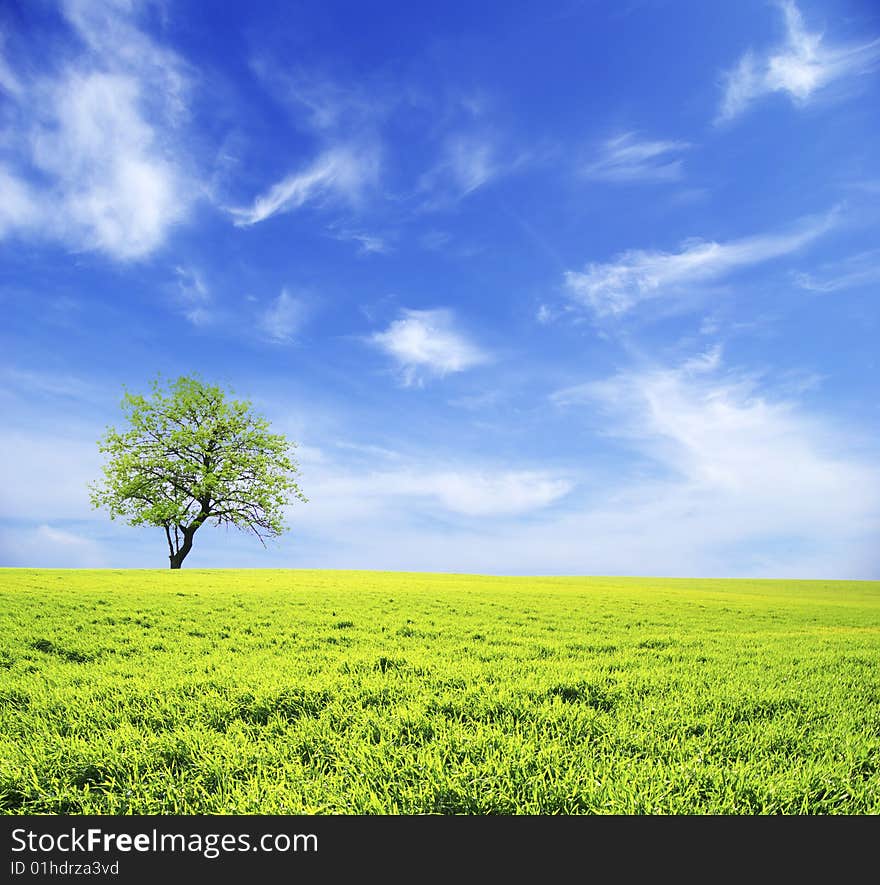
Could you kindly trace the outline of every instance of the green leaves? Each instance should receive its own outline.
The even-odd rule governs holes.
[[[150,397],[126,392],[122,404],[126,429],[109,428],[97,445],[106,458],[103,481],[90,486],[92,506],[107,509],[112,518],[122,517],[131,525],[154,525],[167,529],[172,558],[191,543],[193,534],[203,523],[228,524],[255,534],[261,541],[284,532],[283,507],[292,500],[307,501],[295,480],[298,468],[292,456],[295,445],[280,434],[272,433],[267,419],[254,413],[249,402],[228,399],[220,387],[206,384],[194,377],[181,377],[164,387],[158,380],[153,383]]]

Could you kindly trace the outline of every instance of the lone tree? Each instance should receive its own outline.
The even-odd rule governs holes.
[[[207,385],[192,377],[180,377],[164,389],[158,380],[153,383],[151,397],[126,393],[122,405],[129,427],[121,432],[111,427],[97,446],[109,457],[103,468],[104,480],[90,486],[92,506],[109,508],[111,518],[125,517],[130,525],[151,525],[164,528],[169,550],[170,569],[179,569],[191,549],[196,531],[206,523],[231,525],[255,535],[265,547],[265,538],[278,536],[284,531],[283,506],[292,500],[307,501],[295,481],[297,466],[291,455],[296,444],[269,430],[269,421],[252,412],[250,402],[227,399],[221,387]]]

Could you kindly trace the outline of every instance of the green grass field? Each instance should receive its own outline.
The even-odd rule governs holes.
[[[285,814],[877,814],[880,803],[880,582],[737,581],[604,578],[501,578],[460,575],[314,571],[83,571],[0,569],[0,808],[4,813]]]

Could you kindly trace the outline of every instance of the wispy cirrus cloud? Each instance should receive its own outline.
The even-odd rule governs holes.
[[[201,272],[193,267],[176,266],[175,271],[176,294],[179,306],[186,318],[195,326],[203,326],[209,324],[213,319],[213,314],[211,310],[211,293]]]
[[[242,227],[254,225],[280,213],[292,212],[308,204],[321,205],[334,200],[341,200],[349,204],[357,204],[367,189],[378,180],[380,165],[379,152],[375,145],[356,148],[352,145],[329,147],[307,166],[286,176],[256,198],[249,207],[229,209],[236,225]]]
[[[285,107],[294,125],[315,139],[318,148],[314,157],[286,175],[255,198],[250,205],[228,209],[236,225],[242,227],[254,225],[279,214],[294,212],[309,207],[316,209],[361,208],[379,183],[383,172],[384,143],[381,130],[386,118],[400,101],[399,95],[382,81],[367,85],[359,81],[343,80],[328,73],[291,65],[287,59],[282,62],[261,51],[251,57],[251,68],[271,94]],[[362,254],[384,251],[380,238],[357,231],[350,221],[330,224],[330,229],[337,238],[358,241]]]
[[[446,146],[446,158],[441,167],[446,170],[453,184],[460,196],[466,196],[484,185],[499,173],[501,167],[496,157],[495,147],[490,141],[480,137],[459,136],[449,140]]]
[[[796,399],[765,392],[758,377],[726,368],[720,348],[714,348],[675,367],[634,367],[608,379],[559,390],[552,398],[559,407],[588,410],[600,420],[603,432],[624,442],[648,460],[640,465],[640,479],[624,480],[616,491],[617,508],[608,501],[597,501],[596,509],[611,526],[626,527],[635,559],[643,545],[650,550],[652,543],[639,540],[640,528],[652,520],[668,551],[678,551],[679,562],[686,565],[687,551],[707,563],[714,555],[732,565],[742,556],[741,573],[809,575],[817,568],[820,574],[871,574],[880,566],[870,538],[880,525],[880,453],[859,443],[835,422],[809,412]],[[654,473],[646,472],[645,463],[654,463]]]
[[[635,132],[626,132],[605,140],[592,160],[580,168],[580,174],[589,179],[622,183],[642,181],[673,181],[681,178],[683,161],[680,155],[691,147],[688,142],[639,139]]]
[[[605,379],[565,388],[552,397],[557,407],[607,439],[635,456],[612,473],[465,463],[450,466],[427,455],[413,458],[370,450],[356,466],[330,458],[306,464],[312,495],[310,510],[293,510],[291,520],[315,540],[304,561],[338,566],[469,571],[500,574],[627,574],[705,577],[759,576],[792,578],[875,577],[880,567],[875,540],[880,523],[880,452],[837,421],[811,412],[790,390],[771,392],[765,378],[727,367],[721,349],[716,347],[673,366],[635,366]]]
[[[40,203],[40,196],[25,181],[7,169],[0,167],[0,238],[17,232],[22,233],[34,231],[44,216],[44,210]]]
[[[808,31],[800,11],[793,0],[780,0],[778,5],[784,17],[785,39],[783,44],[762,55],[750,51],[743,55],[737,65],[724,75],[724,91],[716,122],[724,123],[740,115],[754,102],[767,95],[777,92],[786,93],[795,104],[804,105],[817,93],[835,81],[867,74],[876,69],[880,56],[880,39],[849,45],[830,45],[821,32]]]
[[[445,208],[456,204],[520,167],[527,158],[525,154],[512,154],[503,150],[496,137],[485,132],[459,132],[447,136],[441,145],[439,160],[420,177],[417,191],[425,195],[424,209],[432,210]]]
[[[358,253],[362,255],[379,254],[387,254],[392,248],[386,237],[368,233],[364,231],[335,226],[331,226],[330,230],[334,238],[343,241],[351,241],[358,244]]]
[[[812,273],[798,272],[793,275],[797,285],[805,290],[818,293],[828,293],[880,283],[880,251],[872,250],[854,255],[835,263],[825,263]]]
[[[713,494],[744,495],[763,504],[750,508],[758,523],[775,512],[780,528],[797,526],[807,514],[818,530],[842,514],[827,512],[855,504],[866,511],[880,509],[867,491],[880,483],[878,466],[844,454],[848,441],[819,419],[809,416],[795,401],[772,398],[760,390],[757,377],[725,369],[720,348],[714,348],[673,368],[650,368],[625,371],[609,379],[559,391],[554,397],[557,404],[598,406],[611,421],[609,432],[645,452],[691,487]]]
[[[105,395],[105,391],[95,384],[74,375],[67,371],[59,372],[46,371],[44,367],[38,370],[10,366],[0,367],[0,397],[11,397],[32,402],[46,398],[64,398],[91,405]]]
[[[325,465],[313,478],[313,501],[318,502],[311,517],[317,524],[332,516],[334,521],[355,515],[363,517],[372,512],[404,510],[417,513],[471,517],[514,517],[542,510],[569,494],[574,484],[570,479],[546,470],[515,470],[473,466],[450,468],[428,462],[354,473],[337,465]]]
[[[290,343],[302,327],[305,321],[307,313],[306,305],[304,300],[293,295],[285,287],[271,304],[260,316],[258,324],[260,329],[269,340],[275,343]]]
[[[39,562],[41,567],[84,568],[107,567],[107,550],[89,534],[83,534],[43,523],[33,527],[5,529],[0,540],[0,560],[7,566],[21,565],[30,567],[32,563]]]
[[[392,204],[397,213],[449,209],[518,167],[528,158],[508,145],[498,125],[487,125],[487,101],[484,96],[472,94],[439,97],[406,80],[391,81],[378,74],[357,81],[348,74],[282,62],[262,50],[251,58],[251,68],[277,101],[285,106],[295,127],[312,135],[323,148],[312,163],[286,176],[248,206],[231,209],[237,225],[244,226],[261,221],[277,213],[330,202],[329,198],[343,197],[343,202],[381,212]],[[351,237],[361,243],[361,254],[384,251],[376,236]],[[395,136],[394,122],[405,121],[412,134],[406,142]],[[417,131],[412,131],[412,120],[423,120]],[[338,226],[355,228],[350,219]]]
[[[143,258],[162,246],[174,225],[184,219],[200,190],[187,161],[182,138],[191,75],[181,58],[146,35],[137,25],[141,3],[109,4],[85,0],[68,0],[61,9],[73,37],[70,50],[49,64],[50,71],[35,76],[31,65],[7,63],[3,78],[14,126],[7,153],[9,158],[0,175],[3,208],[0,212],[0,236],[13,234],[30,239],[59,240],[73,248],[100,252],[121,261]],[[33,47],[16,45],[19,53]]]
[[[441,377],[466,370],[489,361],[489,354],[476,345],[464,334],[457,329],[452,312],[445,309],[423,310],[410,310],[404,309],[400,318],[393,321],[385,331],[374,333],[368,340],[395,360],[402,372],[405,386],[422,384],[425,376]]]
[[[568,296],[578,306],[590,309],[598,316],[621,316],[643,301],[676,293],[691,285],[719,279],[742,268],[791,254],[803,248],[827,231],[833,224],[834,212],[821,219],[807,221],[791,232],[779,234],[764,234],[721,243],[701,240],[687,240],[678,252],[627,250],[606,263],[590,263],[584,271],[568,271],[563,275]]]
[[[0,89],[9,95],[16,96],[23,90],[20,81],[4,55],[4,48],[7,41],[6,34],[0,31]]]
[[[264,52],[253,54],[250,60],[251,69],[278,101],[290,109],[299,128],[334,139],[358,136],[368,132],[375,134],[381,124],[405,99],[399,88],[377,78],[366,82],[349,78],[342,79],[326,70],[316,70],[300,65],[291,65],[289,59],[279,60]]]

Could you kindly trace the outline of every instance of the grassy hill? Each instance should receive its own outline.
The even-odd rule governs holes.
[[[614,814],[880,813],[880,582],[835,582],[594,578],[512,578],[438,574],[279,570],[87,571],[0,569],[0,810],[9,813]]]

